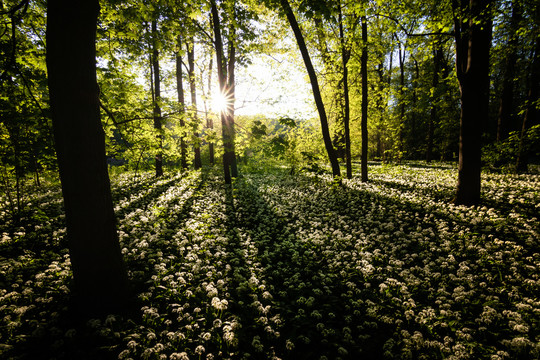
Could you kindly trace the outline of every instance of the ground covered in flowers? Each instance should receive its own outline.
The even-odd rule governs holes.
[[[457,175],[453,166],[428,167],[408,164],[399,166],[370,165],[370,182],[364,184],[356,177],[337,186],[328,175],[307,172],[291,175],[287,169],[248,170],[228,188],[214,170],[172,174],[156,180],[149,174],[124,174],[112,180],[122,250],[137,297],[135,309],[129,314],[113,314],[76,325],[69,317],[70,262],[63,238],[65,233],[61,194],[57,185],[40,189],[16,226],[7,208],[0,215],[0,358],[232,359],[537,359],[540,355],[540,261],[539,244],[540,176],[483,174],[482,206],[469,208],[450,205]]]

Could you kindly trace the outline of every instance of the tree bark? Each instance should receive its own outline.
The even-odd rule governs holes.
[[[540,37],[536,37],[535,51],[531,68],[531,72],[529,80],[529,89],[526,109],[524,114],[519,144],[516,168],[516,172],[526,172],[528,167],[528,139],[527,132],[532,126],[540,124],[540,112],[537,106],[540,96]],[[540,19],[540,6],[538,9],[537,19]]]
[[[429,163],[432,161],[433,154],[433,150],[434,132],[435,125],[438,119],[437,102],[437,91],[439,84],[439,74],[441,66],[442,48],[436,47],[433,51],[433,66],[432,85],[432,89],[430,93],[430,114],[428,126],[427,143],[426,158],[426,162]]]
[[[288,0],[280,0],[281,5],[287,17],[289,23],[294,34],[305,64],[305,66],[309,76],[314,98],[320,119],[322,133],[325,146],[331,166],[333,175],[335,177],[340,177],[341,175],[339,164],[335,150],[333,146],[329,130],[327,117],[318,82],[316,73],[312,63],[310,57],[303,35]]]
[[[178,37],[178,43],[177,45],[179,50],[176,54],[176,72],[177,90],[178,100],[180,111],[180,119],[179,121],[181,129],[180,140],[181,165],[184,170],[187,169],[187,145],[185,139],[185,98],[183,86],[182,58],[180,52],[182,42],[180,37]]]
[[[223,47],[223,43],[221,35],[220,22],[217,6],[214,0],[211,0],[211,11],[214,34],[214,39],[216,54],[216,59],[220,91],[223,96],[227,96],[228,92],[227,85],[227,69],[224,57]],[[224,145],[223,163],[224,175],[224,180],[226,184],[230,184],[232,182],[231,173],[231,163],[230,150],[232,139],[230,133],[230,128],[226,111],[221,111],[220,115],[222,126],[222,137]]]
[[[208,81],[208,90],[207,92],[210,97],[211,91],[212,78],[213,64],[213,60],[214,59],[210,58],[209,66]],[[209,161],[211,165],[214,165],[215,161],[214,148],[214,142],[211,140],[208,141],[209,149]],[[207,128],[211,130],[213,130],[213,120],[211,116],[207,116]]]
[[[398,142],[399,140],[398,149],[398,160],[400,163],[403,158],[404,150],[403,144],[404,140],[405,112],[406,112],[405,102],[405,71],[404,66],[406,54],[405,47],[402,51],[400,42],[398,51],[400,71],[400,86],[399,91],[400,113],[398,133]]]
[[[492,32],[491,1],[472,0],[468,2],[464,0],[458,5],[456,0],[453,4],[455,13],[460,13],[461,17],[455,19],[456,59],[456,67],[461,95],[461,104],[458,175],[457,191],[454,203],[458,205],[476,205],[480,202],[481,180],[481,141],[482,129],[488,120],[489,96],[489,58]]]
[[[188,60],[189,72],[189,78],[191,98],[191,117],[192,125],[194,129],[194,168],[198,169],[202,167],[201,155],[200,150],[200,138],[197,128],[198,130],[197,102],[196,93],[195,65],[194,56],[194,43],[192,38],[191,41],[185,45],[187,45]]]
[[[156,155],[155,156],[155,163],[156,177],[159,177],[163,175],[163,145],[162,122],[162,117],[160,104],[161,100],[160,81],[160,75],[159,54],[157,36],[157,21],[153,20],[151,25],[152,29],[152,64],[153,72],[154,94],[154,106],[153,111],[154,127],[157,133],[156,137],[158,142]]]
[[[512,14],[510,22],[510,38],[507,45],[508,49],[507,54],[506,63],[501,94],[497,126],[497,141],[499,142],[505,140],[508,136],[511,128],[512,128],[514,88],[515,66],[517,59],[518,41],[517,32],[521,18],[521,7],[519,3],[522,0],[512,0]]]
[[[127,298],[127,275],[122,258],[117,234],[105,154],[105,138],[100,119],[99,97],[96,76],[95,43],[99,1],[49,0],[47,4],[47,63],[50,101],[56,150],[64,200],[67,228],[67,235],[74,280],[73,294],[80,310],[88,314],[107,312],[124,306]]]
[[[361,16],[362,28],[362,44],[363,46],[361,56],[361,79],[362,93],[361,116],[361,135],[362,139],[361,158],[361,179],[364,183],[368,181],[368,168],[367,164],[368,158],[368,131],[367,127],[368,113],[368,81],[367,77],[368,75],[367,68],[368,54],[367,43],[368,39],[367,30],[367,20],[366,16]]]
[[[238,177],[238,172],[235,145],[235,123],[234,119],[235,113],[235,75],[236,53],[236,48],[234,44],[235,32],[234,22],[230,24],[229,35],[230,36],[229,43],[228,75],[227,84],[227,121],[229,132],[230,141],[229,148],[227,149],[230,160],[231,172],[231,177]]]
[[[350,128],[350,101],[349,97],[348,74],[348,63],[350,56],[350,52],[347,48],[344,32],[343,23],[343,17],[340,2],[339,15],[339,33],[341,45],[341,52],[343,72],[342,82],[344,99],[344,103],[343,103],[345,142],[346,175],[348,179],[352,179],[352,164],[351,151]]]

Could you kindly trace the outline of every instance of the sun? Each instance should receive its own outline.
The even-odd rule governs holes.
[[[217,93],[212,96],[212,106],[213,110],[219,113],[220,113],[226,110],[228,106],[228,101],[227,97],[220,92]]]

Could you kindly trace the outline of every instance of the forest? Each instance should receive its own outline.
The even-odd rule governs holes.
[[[512,359],[540,359],[540,3],[530,0],[355,1],[351,0],[0,0],[0,359]]]

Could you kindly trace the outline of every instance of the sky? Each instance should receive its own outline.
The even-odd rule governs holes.
[[[310,118],[315,116],[314,102],[306,71],[298,60],[287,55],[268,55],[262,54],[252,58],[252,64],[244,68],[242,67],[237,68],[236,85],[236,115],[251,115],[262,114],[272,117],[288,116],[294,118]]]

